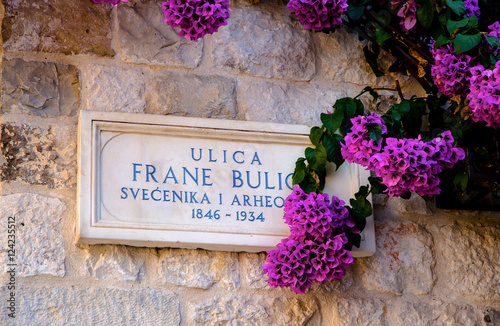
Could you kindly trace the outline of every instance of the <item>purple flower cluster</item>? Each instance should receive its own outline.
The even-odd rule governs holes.
[[[478,4],[478,0],[464,0],[464,2],[466,10],[465,16],[470,16],[475,15],[473,16],[479,17],[480,13],[480,9]]]
[[[345,231],[356,233],[355,224],[349,214],[344,202],[333,196],[331,204],[327,194],[305,193],[299,186],[295,185],[293,191],[287,198],[284,205],[284,220],[290,227],[291,233],[289,237],[284,239],[277,245],[277,249],[268,251],[267,262],[262,267],[269,276],[268,282],[271,287],[289,287],[296,293],[303,293],[311,286],[314,281],[341,279],[349,266],[353,263],[352,253],[344,248],[348,240],[345,235]]]
[[[342,144],[341,152],[343,157],[350,162],[359,164],[366,167],[371,170],[374,170],[374,165],[370,162],[369,158],[381,151],[382,143],[382,139],[375,141],[368,136],[368,127],[371,125],[379,125],[382,129],[382,135],[387,134],[387,129],[383,120],[383,119],[373,112],[370,116],[358,116],[350,120],[353,124],[350,132],[344,138],[346,144]]]
[[[386,192],[391,196],[398,196],[410,192],[415,192],[422,196],[440,194],[438,175],[445,168],[450,168],[458,161],[465,157],[464,149],[453,147],[454,140],[450,131],[446,131],[436,138],[429,142],[425,142],[420,139],[400,139],[388,137],[382,150],[381,145],[377,143],[377,147],[367,148],[360,144],[359,139],[364,140],[368,139],[366,127],[359,127],[364,124],[364,120],[357,117],[350,120],[353,124],[352,130],[345,138],[346,142],[342,149],[342,155],[349,163],[357,163],[375,172],[376,176],[382,178],[382,182],[387,188]],[[383,121],[380,117],[376,122],[381,126],[382,130],[387,130]],[[354,135],[356,142],[352,141]]]
[[[121,2],[128,2],[128,0],[91,0],[95,3],[99,4],[105,2],[103,3],[108,3],[114,6],[116,6]]]
[[[293,12],[297,16],[304,27],[319,31],[326,28],[332,28],[338,25],[342,24],[341,16],[348,6],[347,4],[347,0],[290,0],[287,5],[287,9]]]
[[[469,106],[472,110],[473,115],[472,118],[474,122],[482,121],[486,122],[487,126],[497,129],[500,128],[500,95],[499,91],[500,87],[500,61],[497,61],[493,70],[486,69],[480,65],[471,68],[472,76],[470,80],[470,92],[467,97],[469,100]]]
[[[417,10],[419,9],[420,5],[415,2],[415,0],[410,0],[405,2],[402,7],[398,10],[397,16],[403,18],[400,23],[401,26],[402,24],[402,29],[405,30],[410,30],[414,28],[416,24],[417,20]]]
[[[429,142],[425,142],[419,139],[407,139],[387,138],[387,144],[382,152],[374,155],[370,160],[375,167],[375,172],[378,177],[382,177],[382,183],[387,186],[387,192],[389,196],[400,196],[409,192],[415,192],[421,196],[430,195],[436,195],[440,193],[439,185],[440,181],[437,176],[445,167],[450,168],[458,161],[464,159],[465,155],[464,150],[453,146],[454,140],[450,131],[446,131],[436,138]]]
[[[433,45],[431,50],[435,63],[431,68],[431,74],[439,91],[445,95],[451,97],[458,95],[464,95],[468,88],[464,86],[468,84],[468,72],[470,68],[472,58],[468,55],[462,53],[457,55],[450,44],[435,48]]]
[[[207,33],[210,34],[217,32],[219,27],[227,24],[227,20],[229,16],[230,9],[228,0],[214,0],[210,1],[194,0],[168,0],[162,4],[165,17],[164,20],[170,26],[181,29],[179,35],[184,37],[189,40],[196,41]]]

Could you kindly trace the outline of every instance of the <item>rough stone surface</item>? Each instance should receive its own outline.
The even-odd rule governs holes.
[[[160,256],[158,268],[158,274],[160,278],[165,284],[169,283],[189,287],[208,289],[212,287],[220,287],[228,289],[235,289],[240,287],[240,279],[238,261],[238,257],[236,253],[199,250],[175,249],[165,249],[160,252]]]
[[[144,113],[146,106],[146,85],[144,72],[138,69],[124,69],[110,66],[98,65],[92,65],[88,71],[83,71],[83,84],[85,88],[86,96],[86,107],[91,110],[114,112]]]
[[[347,94],[336,91],[326,89],[316,86],[286,83],[275,83],[264,81],[260,81],[240,86],[238,90],[242,110],[245,114],[246,120],[254,121],[287,123],[294,124],[317,125],[321,123],[319,118],[321,112],[325,112],[332,107],[337,98],[345,96]]]
[[[179,299],[173,292],[166,290],[148,289],[141,289],[127,290],[115,288],[88,288],[55,286],[57,287],[22,287],[16,292],[17,306],[16,318],[12,319],[6,316],[6,309],[2,309],[0,315],[1,320],[8,325],[99,325],[180,325]]]
[[[414,214],[427,215],[432,213],[424,199],[420,196],[414,193],[413,193],[410,199],[404,199],[396,197],[392,197],[384,196],[387,201],[386,202],[387,208],[395,212],[402,214],[407,214],[405,213]]]
[[[78,71],[74,66],[45,62],[28,62],[21,59],[3,60],[2,83],[2,112],[19,113],[27,113],[43,117],[74,116],[79,108],[80,102],[80,93],[78,75]]]
[[[381,224],[376,225],[375,230],[377,246],[374,256],[366,258],[359,258],[359,264],[356,268],[365,287],[370,290],[400,295],[404,293],[419,295],[430,293],[435,281],[433,249],[434,245],[432,237],[427,231],[417,224],[409,221],[396,222],[386,221]]]
[[[266,253],[240,253],[240,267],[242,280],[243,284],[247,287],[259,289],[271,289],[266,281],[265,281],[268,277],[265,275],[261,266],[266,263]]]
[[[71,1],[55,0],[37,1],[3,0],[6,12],[2,28],[2,34],[5,51],[45,52],[71,54],[88,53],[106,56],[114,55],[111,46],[111,21],[110,17],[111,5],[97,5],[90,1]]]
[[[24,277],[45,274],[61,277],[65,275],[65,260],[64,239],[61,232],[61,218],[66,206],[58,199],[34,194],[25,193],[0,196],[0,233],[1,237],[0,242],[2,255],[0,259],[7,259],[0,265],[4,274],[8,269],[7,262],[11,262],[6,255],[8,249],[14,249],[8,245],[14,245],[16,269],[16,276]],[[9,217],[14,217],[16,228],[14,243],[8,241],[8,231],[8,225]]]
[[[85,251],[85,262],[83,268],[87,271],[89,275],[99,280],[141,281],[146,271],[145,263],[149,249],[123,246],[104,245],[100,246],[88,246]]]
[[[392,325],[396,326],[403,325],[421,325],[444,326],[464,325],[471,326],[476,326],[485,325],[481,321],[481,316],[469,305],[458,306],[453,304],[448,304],[438,301],[427,301],[419,302],[399,301],[391,303],[391,308],[387,310],[387,315],[388,325]]]
[[[258,10],[253,7],[234,7],[227,26],[220,28],[218,33],[213,35],[212,54],[215,69],[222,69],[234,73],[250,74],[256,76],[278,78],[285,78],[304,81],[310,80],[315,74],[314,46],[310,32],[303,28],[298,21],[291,21],[286,17],[288,13],[282,4],[271,4],[267,5],[260,5]]]
[[[166,65],[190,68],[194,68],[198,66],[200,62],[203,50],[203,40],[201,39],[197,42],[191,42],[180,36],[168,25],[163,20],[163,11],[161,7],[161,1],[152,1],[137,0],[118,5],[118,29],[117,39],[119,46],[118,53],[127,61],[160,65]]]
[[[367,325],[374,326],[382,326],[386,325],[383,318],[384,312],[386,308],[385,304],[381,301],[376,299],[359,299],[345,298],[345,297],[338,300],[337,305],[337,313],[339,324],[341,326],[363,326]]]
[[[74,188],[76,184],[76,127],[55,125],[45,128],[29,125],[2,124],[0,128],[0,181],[20,181],[32,184],[45,185],[50,188]]]
[[[275,298],[259,296],[232,296],[228,298],[215,298],[202,302],[190,304],[192,311],[189,315],[193,320],[189,322],[189,325],[264,325],[296,326],[305,325],[313,316],[317,310],[317,303],[309,298],[304,300],[295,298]]]
[[[497,224],[486,224],[467,222],[450,224],[438,229],[441,239],[444,243],[440,257],[443,259],[442,263],[445,268],[446,282],[448,288],[456,295],[474,295],[481,299],[494,300],[500,300],[500,228]]]
[[[237,117],[236,94],[236,85],[233,79],[215,75],[202,76],[200,75],[187,75],[175,73],[163,72],[154,76],[148,91],[148,104],[147,113],[180,115],[183,116],[195,116],[209,118],[216,118],[233,119]]]

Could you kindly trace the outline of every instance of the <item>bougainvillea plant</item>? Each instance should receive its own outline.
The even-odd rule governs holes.
[[[366,93],[371,97],[371,104],[380,103],[380,90],[368,86],[357,96],[338,99],[333,106],[333,112],[321,113],[322,125],[311,129],[310,138],[312,145],[305,150],[305,156],[297,160],[293,177],[294,188],[284,204],[284,220],[290,227],[290,236],[279,243],[276,249],[268,252],[267,261],[263,268],[269,277],[267,281],[272,287],[289,287],[297,293],[303,293],[315,282],[341,278],[353,262],[351,250],[355,246],[359,247],[366,220],[372,213],[369,194],[378,193],[407,198],[414,192],[431,201],[436,194],[457,192],[461,194],[477,186],[468,179],[474,169],[479,170],[482,178],[478,184],[496,197],[500,197],[500,66],[500,7],[495,0],[289,0],[286,6],[305,28],[318,32],[331,33],[342,24],[357,32],[360,39],[366,40],[363,50],[366,60],[377,77],[396,71],[413,76],[427,93],[425,97],[404,97],[398,83],[392,90],[398,93],[399,99],[381,116],[370,112],[359,98]],[[228,21],[230,9],[228,0],[168,0],[162,4],[166,24],[180,29],[179,35],[193,41],[215,32]],[[360,165],[373,172],[368,184],[362,186],[348,204],[322,193],[326,180],[326,164],[334,164],[337,170],[345,161]],[[383,49],[395,59],[386,72],[378,66],[378,59]],[[105,2],[117,6],[121,0],[92,0],[97,3]],[[253,5],[260,1],[250,0]]]

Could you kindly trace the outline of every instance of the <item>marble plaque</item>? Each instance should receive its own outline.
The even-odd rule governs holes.
[[[288,236],[289,230],[283,219],[283,202],[292,190],[292,175],[296,159],[304,154],[305,148],[309,146],[309,127],[305,126],[151,115],[81,111],[79,121],[79,159],[77,243],[94,244],[105,243],[155,247],[200,248],[215,250],[256,252],[272,249],[283,238]],[[325,191],[348,201],[370,174],[355,165],[346,165],[337,171],[329,174]],[[362,247],[356,251],[355,256],[372,255],[375,249],[373,218],[369,217],[363,236]]]

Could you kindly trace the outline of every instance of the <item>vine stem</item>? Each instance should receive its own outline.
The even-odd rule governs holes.
[[[404,101],[405,100],[400,86],[399,80],[396,79],[396,89],[402,101]]]

